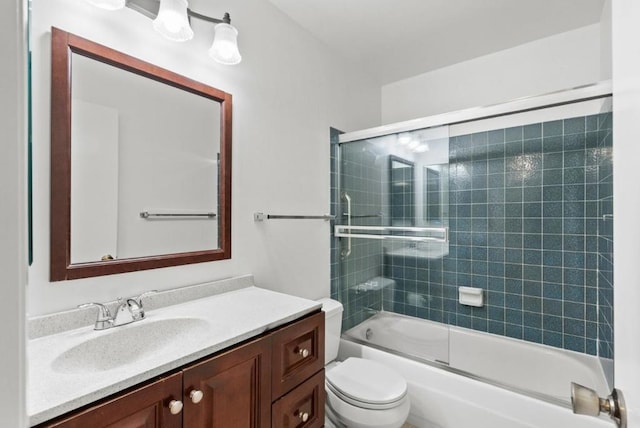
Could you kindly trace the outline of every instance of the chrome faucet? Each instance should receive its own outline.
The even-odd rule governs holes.
[[[136,297],[124,299],[120,298],[116,299],[118,303],[114,316],[105,305],[98,303],[90,303],[79,305],[78,308],[85,308],[95,306],[99,309],[98,315],[94,326],[94,330],[104,330],[110,328],[128,324],[145,318],[145,313],[142,298],[157,292],[155,289],[144,293]]]

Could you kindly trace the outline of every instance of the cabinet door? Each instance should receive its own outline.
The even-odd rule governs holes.
[[[204,361],[183,371],[184,390],[184,412],[183,419],[185,428],[266,428],[270,426],[271,391],[270,378],[270,339],[266,337],[249,343]]]
[[[102,403],[90,407],[56,422],[47,422],[39,428],[161,428],[182,428],[182,414],[172,415],[169,409],[169,403],[173,400],[181,400],[182,394],[182,373],[177,373],[147,385],[117,396]]]

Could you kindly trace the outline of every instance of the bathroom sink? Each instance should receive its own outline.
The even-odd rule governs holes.
[[[52,362],[52,369],[58,373],[79,374],[110,370],[119,368],[153,356],[166,350],[175,345],[175,339],[186,334],[190,338],[206,335],[210,328],[209,323],[205,320],[197,318],[168,318],[155,320],[146,319],[125,326],[113,328],[105,331],[93,332],[90,338],[72,347],[58,355]]]

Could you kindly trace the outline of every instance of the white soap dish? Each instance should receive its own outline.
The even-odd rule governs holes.
[[[467,287],[461,286],[459,289],[459,303],[465,305],[477,307],[482,307],[484,302],[483,301],[483,290],[480,288]]]

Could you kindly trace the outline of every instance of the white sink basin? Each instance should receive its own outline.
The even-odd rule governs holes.
[[[205,336],[210,328],[210,324],[205,320],[197,318],[167,318],[155,320],[146,319],[128,325],[95,332],[95,336],[70,348],[56,357],[51,364],[53,370],[60,373],[78,374],[112,370],[141,360],[163,351],[164,349],[175,345],[177,337],[185,335],[190,337],[197,336]]]

